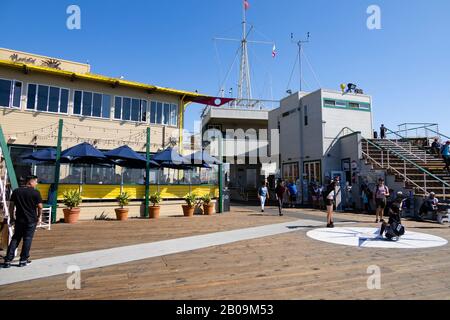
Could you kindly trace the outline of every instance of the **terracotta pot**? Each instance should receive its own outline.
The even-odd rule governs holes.
[[[149,218],[152,219],[158,219],[160,214],[160,206],[149,206]]]
[[[183,205],[182,205],[184,216],[188,217],[192,217],[194,214],[195,206]]]
[[[129,209],[123,208],[117,208],[115,209],[117,220],[122,221],[124,221],[128,219],[128,215]]]
[[[80,210],[80,208],[76,208],[68,209],[70,208],[65,208],[64,210],[63,208],[64,216],[64,222],[69,224],[73,224],[77,222],[79,218]]]
[[[204,204],[203,207],[203,211],[205,215],[213,215],[214,213],[214,204],[212,203],[208,203],[210,204]]]

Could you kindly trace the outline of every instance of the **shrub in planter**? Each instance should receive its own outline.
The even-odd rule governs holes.
[[[79,218],[80,210],[79,205],[80,205],[82,201],[81,194],[78,190],[74,189],[75,190],[66,190],[63,194],[63,203],[66,207],[67,208],[63,209],[64,215],[64,222],[66,223],[73,224],[77,222]]]
[[[117,220],[122,221],[124,221],[128,219],[129,208],[123,208],[129,204],[130,196],[127,192],[123,192],[115,199],[117,200],[120,207],[115,209]]]
[[[188,217],[192,217],[194,214],[195,206],[197,203],[197,196],[194,194],[189,194],[183,199],[186,201],[186,205],[182,205],[183,211],[184,216]]]
[[[160,204],[162,200],[161,197],[161,193],[159,192],[153,193],[155,194],[150,195],[149,200],[152,204],[152,206],[149,206],[149,218],[151,219],[155,219],[159,218],[160,210],[159,202]]]
[[[203,203],[203,211],[205,215],[213,215],[214,211],[214,205],[211,201],[211,197],[208,193],[201,198],[201,200]]]

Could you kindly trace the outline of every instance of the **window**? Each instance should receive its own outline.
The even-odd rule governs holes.
[[[336,101],[332,100],[326,100],[325,99],[324,104],[330,106],[334,106],[336,105]]]
[[[63,113],[67,113],[68,108],[69,90],[67,89],[57,87],[42,85],[32,84],[28,84],[27,103],[27,110],[35,110],[40,112]]]
[[[350,102],[349,105],[350,109],[351,108],[359,109],[359,103]]]
[[[156,116],[157,122],[155,123],[162,124],[163,114],[163,104],[159,102],[157,102],[157,118]]]
[[[164,118],[163,122],[165,125],[169,125],[170,117],[170,104],[165,103],[164,106]]]
[[[22,91],[22,83],[18,81],[12,80],[0,79],[0,107],[16,108],[20,108],[20,104]]]
[[[320,183],[322,179],[321,165],[321,161],[313,161],[309,162],[304,162],[304,172],[306,181],[310,182],[313,180]]]
[[[92,117],[110,119],[110,109],[111,97],[108,95],[97,93],[76,90],[74,94],[74,104],[73,115],[81,115],[87,117]]]
[[[130,98],[126,97],[115,97],[115,105],[114,118],[118,120],[132,121],[137,122],[147,122],[147,101],[143,100]]]
[[[178,106],[175,104],[171,104],[169,103],[152,101],[150,104],[150,123],[155,124],[159,124],[173,126],[178,126]]]
[[[286,163],[288,164],[283,164],[283,180],[285,180],[295,182],[299,177],[299,167],[298,163]]]
[[[336,106],[339,107],[346,108],[347,106],[346,102],[340,101],[336,101]]]
[[[304,106],[304,125],[307,126],[308,126],[308,107],[306,106]]]
[[[153,101],[151,102],[150,111],[150,123],[155,124],[157,123],[157,103]]]
[[[177,109],[177,105],[173,104],[171,105],[170,118],[170,125],[173,126],[177,126],[177,114],[178,110]]]

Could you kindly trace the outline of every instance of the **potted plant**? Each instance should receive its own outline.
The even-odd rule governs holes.
[[[64,216],[64,222],[66,223],[73,224],[77,222],[79,218],[80,210],[79,206],[82,201],[81,194],[78,190],[66,190],[63,194],[63,203],[67,208],[63,208]]]
[[[128,219],[128,214],[129,210],[128,208],[124,208],[124,206],[126,206],[129,204],[130,196],[127,192],[123,192],[115,199],[117,200],[120,207],[115,209],[117,220],[122,221],[124,221]]]
[[[182,205],[183,211],[184,216],[188,217],[192,217],[194,214],[195,207],[197,200],[197,196],[194,194],[189,194],[183,199],[186,201],[186,205]]]
[[[203,211],[205,215],[213,215],[214,211],[214,205],[211,201],[211,197],[210,194],[205,194],[201,199],[201,200],[203,203]]]
[[[159,204],[161,201],[161,193],[159,192],[157,192],[151,195],[150,194],[149,200],[152,204],[152,206],[149,206],[149,218],[151,219],[155,219],[159,218],[160,211],[160,207]]]

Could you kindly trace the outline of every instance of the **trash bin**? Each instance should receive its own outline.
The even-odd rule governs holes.
[[[230,190],[227,188],[225,188],[223,192],[222,208],[223,212],[222,213],[230,212]],[[219,198],[217,198],[216,205],[216,209],[215,207],[217,214],[219,211]]]
[[[223,192],[223,212],[230,212],[230,191],[229,189],[225,189]]]

